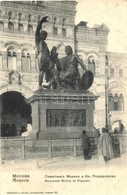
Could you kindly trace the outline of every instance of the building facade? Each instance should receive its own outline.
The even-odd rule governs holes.
[[[107,116],[107,120],[108,124],[113,131],[117,128],[122,131],[126,129],[127,127],[126,119],[127,115],[127,108],[126,104],[127,98],[127,92],[126,94],[127,88],[126,80],[127,74],[127,54],[108,52],[107,49],[109,29],[105,24],[98,26],[97,25],[92,28],[88,27],[86,22],[80,22],[76,27],[76,51],[83,60],[87,64],[87,68],[93,72],[94,76],[94,82],[90,90],[90,91],[99,96],[98,100],[96,102],[96,107],[94,115],[95,127],[98,128],[105,126],[106,122],[106,114]],[[106,101],[106,96],[108,96],[107,104]],[[106,105],[107,107],[107,114],[106,111]],[[106,55],[108,59],[106,60]],[[106,62],[108,60],[108,65]],[[107,92],[105,89],[106,86]]]
[[[124,131],[127,127],[126,119],[127,115],[127,85],[126,81],[127,77],[127,54],[117,53],[110,52],[109,55],[108,76],[109,94],[109,104],[108,108],[109,118],[109,123],[113,130],[117,128],[122,131]]]
[[[48,16],[48,23],[43,25],[43,29],[48,32],[47,43],[50,50],[54,46],[59,46],[58,52],[60,57],[63,57],[65,54],[64,50],[66,45],[70,45],[73,49],[83,60],[87,66],[87,68],[93,72],[94,76],[94,81],[93,85],[89,90],[96,95],[99,95],[96,105],[94,117],[96,128],[100,128],[105,125],[105,56],[107,53],[107,49],[109,29],[105,24],[91,28],[88,27],[86,22],[82,21],[76,26],[75,23],[76,9],[77,1],[26,1],[22,2],[18,1],[1,1],[0,4],[0,123],[1,129],[7,129],[6,135],[2,133],[2,136],[13,135],[7,131],[10,128],[16,129],[14,135],[20,135],[26,126],[28,120],[31,120],[31,115],[32,111],[31,106],[27,104],[25,100],[33,95],[34,91],[38,89],[38,72],[37,53],[35,45],[35,33],[37,24],[41,17]],[[127,101],[125,80],[127,76],[127,54],[120,54],[108,52],[109,60],[108,72],[109,98],[108,116],[110,124],[113,125],[115,121],[122,123],[126,128],[126,120],[125,120],[127,111],[126,102]],[[83,72],[79,66],[79,71],[82,76]],[[116,95],[118,100],[116,101]]]

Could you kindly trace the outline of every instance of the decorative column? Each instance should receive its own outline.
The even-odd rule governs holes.
[[[28,32],[28,22],[24,21],[23,22],[24,28],[24,32]]]
[[[66,33],[67,37],[71,37],[71,39],[74,35],[74,31],[73,28],[66,26],[65,29],[66,29]]]
[[[14,30],[17,31],[18,31],[18,20],[15,20],[13,21],[14,25]]]
[[[5,52],[2,52],[3,60],[3,69],[6,70],[7,70],[8,65],[7,64],[7,51],[3,51]]]
[[[5,30],[8,29],[8,19],[4,19],[4,28]]]
[[[17,53],[17,70],[20,71],[22,70],[22,68],[21,65],[22,67],[21,60],[21,53]]]
[[[36,23],[33,23],[33,33],[35,33],[37,25]]]
[[[99,68],[99,62],[100,61],[96,60],[95,65],[95,74],[98,75],[99,75],[99,71],[100,73]]]
[[[62,26],[61,25],[57,25],[58,36],[59,34],[61,37],[62,33]]]
[[[31,70],[32,72],[36,72],[35,65],[35,54],[31,54]]]

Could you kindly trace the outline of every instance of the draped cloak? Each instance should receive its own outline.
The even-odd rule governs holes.
[[[100,151],[103,157],[104,156],[108,158],[108,159],[112,159],[114,156],[112,144],[112,141],[110,135],[107,133],[102,133],[100,136]]]

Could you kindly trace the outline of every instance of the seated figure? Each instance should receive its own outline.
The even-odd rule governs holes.
[[[85,65],[81,59],[80,59],[78,55],[74,54],[73,53],[72,48],[71,46],[67,46],[66,45],[65,50],[67,56],[63,58],[60,59],[61,66],[61,70],[59,76],[60,82],[62,86],[63,84],[65,88],[65,85],[69,85],[69,88],[72,89],[76,89],[76,80],[80,79],[78,68],[78,64],[80,64],[80,65],[84,70],[85,71],[87,70]]]

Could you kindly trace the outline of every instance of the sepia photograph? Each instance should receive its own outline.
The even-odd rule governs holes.
[[[0,195],[17,194],[27,194],[90,195],[120,195],[127,195],[127,190],[126,184],[127,176],[127,76],[127,0],[64,0],[20,1],[0,0],[0,151]]]

